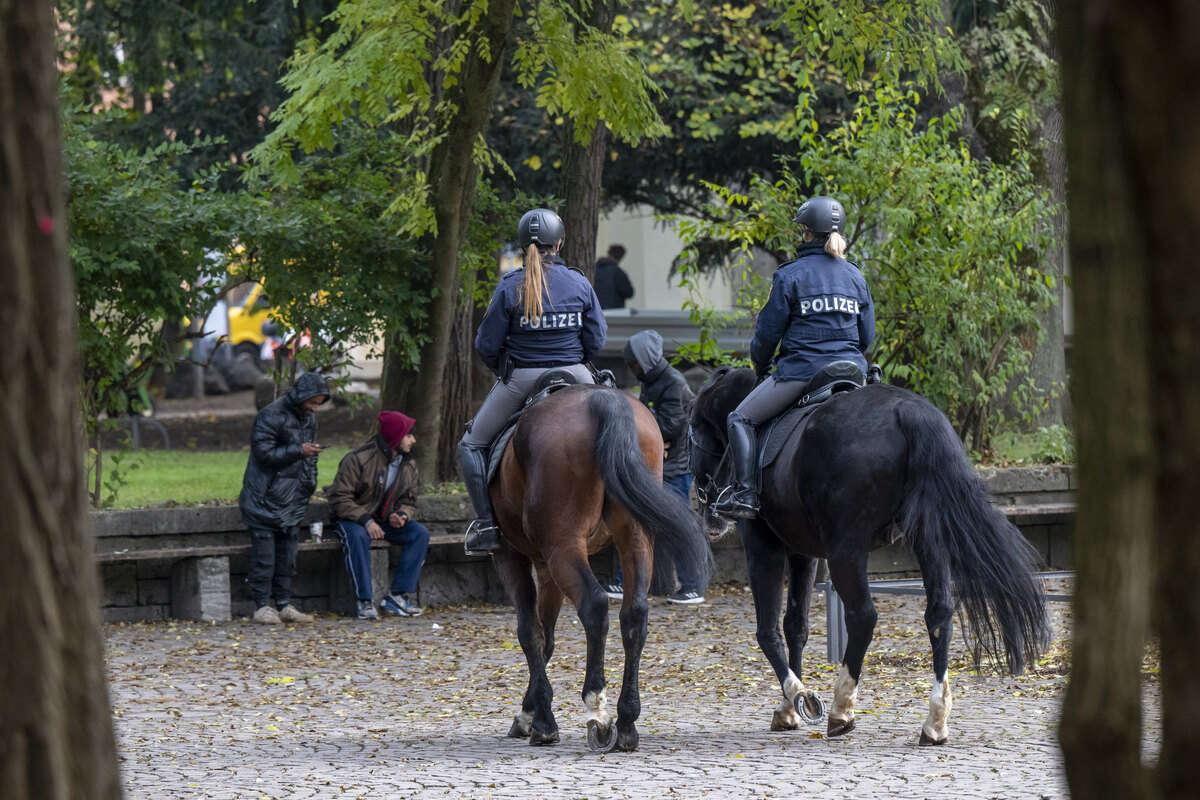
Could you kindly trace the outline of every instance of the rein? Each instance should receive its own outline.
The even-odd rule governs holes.
[[[709,505],[709,494],[714,491],[719,492],[723,487],[716,484],[716,476],[720,475],[725,467],[729,458],[729,447],[720,450],[703,445],[694,427],[689,424],[688,437],[692,452],[699,451],[711,456],[721,455],[714,471],[705,473],[707,480],[703,486],[697,485],[695,491],[699,502],[703,505]]]

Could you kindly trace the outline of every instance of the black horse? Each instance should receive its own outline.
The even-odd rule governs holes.
[[[932,645],[935,683],[919,742],[939,745],[947,742],[951,693],[946,675],[954,609],[952,586],[982,650],[1003,658],[1014,675],[1044,649],[1049,639],[1044,596],[1032,570],[1035,554],[1020,533],[991,503],[947,418],[934,405],[907,390],[876,383],[825,400],[791,436],[761,477],[761,512],[758,518],[740,521],[757,621],[757,640],[780,681],[784,699],[773,715],[772,730],[796,729],[801,718],[818,722],[824,705],[800,681],[802,652],[809,634],[809,606],[818,558],[828,559],[830,577],[845,606],[847,645],[828,716],[828,736],[839,736],[854,729],[854,705],[864,657],[878,617],[868,587],[867,566],[869,551],[902,537],[910,545],[922,570],[927,600],[925,619]],[[692,466],[710,533],[718,524],[706,507],[714,489],[726,483],[726,417],[756,384],[752,370],[719,368],[698,395],[691,422]],[[789,592],[783,628],[787,651],[779,630],[782,583],[790,567]]]

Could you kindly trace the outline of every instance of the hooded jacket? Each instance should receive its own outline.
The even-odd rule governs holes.
[[[657,331],[645,330],[631,336],[625,347],[625,358],[638,364],[642,370],[640,399],[653,413],[660,429],[666,450],[664,456],[663,475],[666,480],[686,474],[689,470],[687,429],[691,410],[695,397],[682,374],[668,363],[662,354],[662,339]]]
[[[239,500],[243,522],[249,527],[285,529],[301,525],[305,520],[309,500],[317,485],[317,456],[304,458],[302,447],[304,443],[317,441],[317,415],[302,409],[302,403],[318,395],[330,395],[325,379],[317,373],[309,372],[302,375],[285,395],[263,408],[255,418],[248,461]]]
[[[376,436],[345,456],[339,464],[334,483],[325,491],[334,518],[352,521],[364,526],[373,519],[384,524],[392,512],[402,512],[411,519],[415,519],[417,497],[420,481],[416,463],[411,456],[404,455],[393,487],[387,493],[391,500],[387,508],[382,507],[387,489],[385,485],[389,464],[398,454],[386,444],[381,436]]]

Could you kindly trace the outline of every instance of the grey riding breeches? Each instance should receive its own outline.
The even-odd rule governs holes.
[[[728,422],[739,418],[758,426],[774,418],[799,400],[808,381],[778,381],[773,375],[754,388],[728,416]]]
[[[497,381],[471,422],[466,433],[461,440],[461,444],[471,447],[487,447],[500,432],[507,420],[520,409],[528,396],[534,389],[541,376],[547,372],[557,370],[566,371],[573,375],[578,383],[594,383],[590,370],[583,364],[561,367],[516,368],[507,384]]]

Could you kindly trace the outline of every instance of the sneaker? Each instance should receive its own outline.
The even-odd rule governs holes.
[[[302,612],[293,605],[289,604],[280,609],[278,613],[279,619],[285,623],[310,623],[314,621],[314,616]]]
[[[423,609],[413,603],[408,595],[402,594],[388,594],[383,599],[380,604],[381,609],[385,615],[413,617],[423,615]]]
[[[667,597],[668,602],[679,604],[685,604],[689,605],[702,604],[705,600],[704,596],[697,592],[680,590],[672,594]]]
[[[281,624],[282,621],[279,614],[273,606],[269,605],[264,605],[256,610],[250,619],[255,623],[262,624],[276,625]]]
[[[609,598],[619,600],[623,599],[623,586],[619,583],[611,583],[613,584],[603,585],[602,589]]]
[[[357,607],[357,618],[361,620],[374,620],[378,619],[378,614],[373,604],[370,600],[359,600]]]

